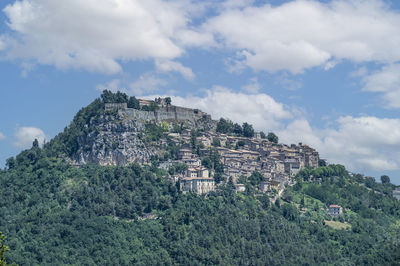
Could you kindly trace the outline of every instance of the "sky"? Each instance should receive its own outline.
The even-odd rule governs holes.
[[[74,0],[64,1],[42,0],[1,0],[0,8],[0,166],[4,167],[6,159],[31,146],[35,137],[41,142],[52,138],[69,124],[76,112],[94,100],[105,89],[122,91],[140,98],[153,98],[157,96],[171,96],[174,104],[200,109],[211,114],[214,119],[225,117],[239,123],[249,122],[258,130],[277,133],[280,141],[288,144],[302,142],[314,147],[330,163],[341,163],[351,171],[379,178],[383,174],[389,175],[393,183],[400,184],[400,1],[382,0],[294,0],[290,1],[276,0],[263,1],[241,0],[222,1],[158,0]]]

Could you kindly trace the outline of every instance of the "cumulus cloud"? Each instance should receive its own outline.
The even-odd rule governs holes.
[[[145,1],[133,0],[109,1],[111,0],[64,1],[60,4],[50,0],[21,0],[8,5],[3,10],[7,18],[11,33],[0,36],[0,50],[3,50],[9,59],[21,59],[42,64],[53,65],[62,69],[75,68],[108,73],[122,72],[121,62],[146,59],[156,59],[156,68],[164,72],[172,71],[179,72],[187,79],[191,79],[195,76],[190,69],[173,60],[182,55],[187,47],[197,47],[204,50],[213,47],[227,48],[238,56],[231,59],[231,70],[240,70],[246,65],[257,71],[270,71],[288,70],[293,73],[300,73],[307,69],[314,67],[332,68],[341,61],[392,63],[400,61],[400,14],[387,6],[383,0],[358,0],[354,1],[336,0],[326,2],[299,0],[291,1],[277,6],[267,5],[254,5],[252,0],[237,0],[218,3],[195,3],[189,0],[149,0]],[[210,6],[217,14],[203,16]],[[197,19],[205,22],[200,26],[192,22]]]
[[[350,60],[356,62],[364,62],[373,61],[385,63],[391,63],[400,60],[400,13],[390,9],[384,2],[379,0],[351,1],[338,0],[326,2],[298,0],[275,6],[267,4],[258,7],[252,5],[228,8],[206,22],[203,26],[207,31],[212,33],[228,48],[240,51],[236,66],[244,64],[258,71],[263,70],[271,72],[282,70],[287,70],[293,73],[300,73],[307,69],[318,66],[328,69],[332,67],[341,60]]]
[[[276,79],[275,83],[288,90],[292,90],[293,91],[301,88],[302,86],[302,81],[293,77],[288,77],[290,76],[286,73],[284,73],[276,77]]]
[[[189,96],[185,97],[179,96],[171,96],[174,105],[189,107],[190,108],[197,108],[206,112],[212,115],[213,119],[218,119],[222,117],[227,118],[239,123],[248,122],[252,123],[256,129],[273,128],[281,126],[281,122],[292,117],[292,112],[283,104],[276,101],[270,96],[263,93],[247,94],[239,92],[235,92],[227,88],[216,86],[210,90],[206,90],[204,97],[196,96]],[[145,98],[153,99],[161,95],[152,95]]]
[[[1,132],[0,133],[0,140],[5,139],[6,138],[4,134]]]
[[[0,51],[7,49],[6,48],[6,44],[4,38],[5,37],[0,35]]]
[[[157,60],[156,63],[156,69],[160,72],[177,72],[181,74],[185,79],[190,80],[194,80],[195,76],[193,72],[190,68],[183,66],[181,63],[168,60]]]
[[[244,89],[246,91],[250,93],[256,93],[261,89],[261,85],[259,83],[257,77],[254,77],[250,79],[248,84],[245,85],[241,88]]]
[[[380,70],[369,75],[365,72],[361,73],[364,77],[363,79],[364,85],[363,90],[366,91],[380,93],[382,94],[382,98],[384,102],[382,107],[389,108],[400,108],[400,64],[393,64],[391,65],[385,66]]]
[[[101,91],[105,90],[109,90],[113,92],[117,92],[119,90],[123,90],[120,87],[121,81],[118,79],[114,79],[105,84],[98,84],[96,87],[97,90]]]
[[[187,26],[190,21],[190,9],[185,1],[173,1],[151,0],[144,1],[132,0],[111,1],[107,0],[90,0],[84,1],[74,0],[59,2],[48,0],[22,0],[6,6],[3,10],[8,19],[8,25],[12,31],[10,35],[0,37],[0,48],[7,47],[7,55],[10,59],[15,58],[35,61],[41,64],[53,65],[62,69],[75,68],[108,73],[115,73],[121,71],[120,61],[143,59],[172,59],[181,55],[184,50],[177,43],[181,36],[195,35],[200,41],[202,34],[198,32],[192,32]],[[185,40],[179,40],[182,44]],[[203,42],[207,41],[207,37]]]
[[[283,142],[294,143],[301,142],[310,144],[319,150],[322,157],[327,159],[333,163],[340,163],[353,170],[396,170],[400,169],[400,119],[395,119],[379,118],[371,116],[364,116],[358,117],[347,116],[339,118],[336,122],[335,127],[330,127],[322,129],[312,128],[306,120],[302,119],[292,121],[285,129],[279,131],[278,134]]]
[[[129,89],[130,87],[129,93],[135,95],[140,96],[146,94],[154,93],[158,91],[161,87],[166,85],[167,83],[165,80],[158,77],[152,73],[146,73],[142,75],[141,75],[137,80],[129,84]]]
[[[14,147],[15,146],[21,148],[27,148],[31,147],[34,140],[37,139],[41,145],[44,142],[45,138],[45,134],[41,129],[34,127],[19,127],[15,133],[14,137],[15,137]]]

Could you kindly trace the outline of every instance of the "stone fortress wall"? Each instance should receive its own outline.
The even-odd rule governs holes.
[[[121,112],[125,113],[130,117],[137,120],[151,121],[155,121],[159,122],[167,120],[190,121],[194,123],[198,120],[204,117],[211,120],[211,116],[197,109],[193,109],[175,106],[161,107],[155,111],[149,111],[139,110],[131,108],[127,108],[126,103],[105,103],[105,110],[117,110]]]

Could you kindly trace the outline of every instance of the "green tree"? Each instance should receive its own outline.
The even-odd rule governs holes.
[[[242,126],[243,130],[243,135],[244,137],[248,137],[250,138],[254,136],[254,130],[252,125],[247,123],[246,121]]]
[[[296,207],[296,206],[293,205],[289,203],[284,203],[282,207],[282,213],[285,218],[291,221],[295,220],[299,215],[299,213]]]
[[[6,261],[5,256],[6,252],[10,249],[5,245],[3,243],[4,239],[5,241],[5,237],[0,231],[0,266],[5,266],[9,265]],[[14,265],[16,264],[11,264]]]
[[[236,122],[233,126],[233,133],[239,136],[240,136],[243,134],[243,130],[241,126],[242,125],[240,125],[237,123]]]
[[[171,105],[172,99],[171,101],[171,97],[166,97],[165,100],[165,104],[166,102],[167,106]]]
[[[148,107],[148,110],[151,111],[155,111],[159,109],[159,105],[155,102],[153,100]]]
[[[261,184],[261,183],[264,179],[263,175],[257,171],[254,171],[248,179],[250,183],[254,186],[257,186]]]
[[[6,162],[6,167],[9,169],[11,169],[15,167],[16,163],[15,159],[13,158],[15,157],[11,157],[7,159]]]
[[[212,146],[213,145],[215,147],[220,147],[221,145],[221,143],[219,139],[217,138],[213,138]]]
[[[262,139],[266,139],[267,138],[266,134],[262,131],[260,132],[260,136]]]
[[[220,133],[227,134],[232,132],[233,128],[233,124],[230,120],[222,118],[220,118],[219,122],[218,120],[216,131]]]
[[[128,103],[128,97],[126,94],[119,91],[115,93],[114,93],[109,90],[104,90],[101,96],[103,103]]]
[[[137,97],[133,96],[129,98],[127,106],[128,108],[139,109],[140,109],[140,107],[139,100],[135,98]]]
[[[35,139],[32,145],[33,148],[39,148],[39,143],[37,139],[35,137]]]
[[[390,180],[389,176],[385,175],[383,175],[382,174],[381,179],[382,184],[390,184]]]
[[[212,167],[212,162],[210,158],[209,157],[205,157],[207,158],[202,159],[201,163],[202,165],[203,166],[209,169],[213,168]]]
[[[278,136],[272,132],[269,132],[267,136],[267,138],[269,141],[277,144],[279,140]]]
[[[318,166],[322,167],[323,166],[327,166],[326,160],[322,159],[319,159],[318,162]]]
[[[304,195],[303,195],[300,202],[300,206],[303,207],[305,206],[305,200]]]

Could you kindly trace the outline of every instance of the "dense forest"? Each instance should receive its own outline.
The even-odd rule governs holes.
[[[5,252],[6,261],[26,265],[60,265],[65,264],[88,265],[310,265],[400,265],[400,202],[392,196],[393,185],[388,181],[377,183],[374,179],[360,175],[349,174],[342,165],[329,165],[314,169],[304,169],[297,176],[296,185],[287,187],[283,196],[272,203],[267,195],[258,192],[257,187],[260,181],[256,172],[249,179],[243,178],[246,188],[245,193],[236,193],[232,183],[220,185],[218,190],[206,196],[182,193],[177,185],[170,180],[168,172],[153,165],[141,166],[134,164],[122,167],[91,165],[76,167],[69,165],[64,156],[74,151],[75,137],[85,133],[84,124],[101,112],[103,101],[97,100],[88,107],[81,110],[67,129],[42,148],[35,140],[31,148],[8,160],[6,168],[0,171],[0,230],[6,237],[0,244],[8,246],[9,250]],[[327,214],[327,208],[331,203],[343,206],[344,214],[336,219]]]

